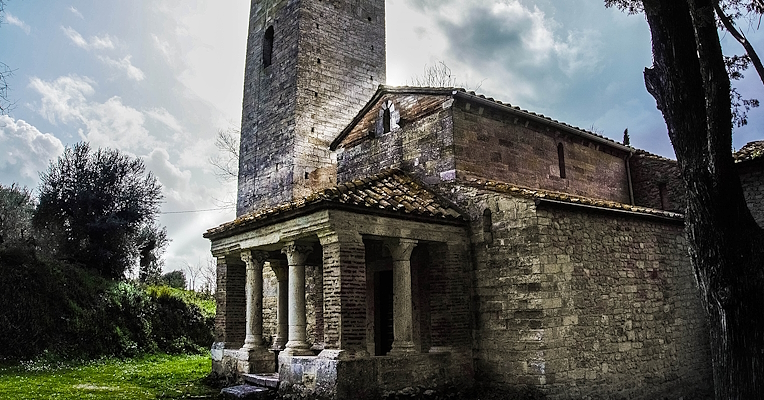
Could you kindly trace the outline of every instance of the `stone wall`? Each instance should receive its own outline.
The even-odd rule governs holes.
[[[237,349],[243,346],[245,335],[245,320],[246,308],[245,287],[246,267],[244,263],[233,256],[217,257],[217,272],[216,308],[215,327],[215,342],[224,343],[226,349]]]
[[[526,387],[555,399],[600,398],[650,399],[666,396],[700,398],[709,395],[710,359],[704,316],[689,260],[681,222],[655,219],[643,216],[625,217],[613,213],[535,204],[534,200],[452,184],[446,191],[468,212],[471,219],[474,262],[472,275],[473,353],[476,379],[505,386],[508,390]],[[491,224],[484,224],[487,214],[490,210]]]
[[[384,0],[273,1],[264,2],[252,0],[245,77],[241,138],[237,215],[289,201],[335,182],[336,172],[328,149],[329,144],[350,121],[386,79]],[[266,67],[263,62],[263,46],[267,29],[272,26],[274,31],[272,64]]]
[[[630,165],[635,205],[683,213],[685,209],[685,186],[680,174],[676,161],[643,152],[637,152],[630,160]]]
[[[758,158],[758,160],[742,162],[737,164],[738,169],[741,181],[748,206],[759,226],[764,227],[764,160]]]
[[[682,223],[654,220],[643,217],[618,217],[608,214],[555,207],[537,207],[541,265],[543,322],[537,334],[543,335],[543,362],[533,367],[540,381],[545,379],[551,398],[601,397],[639,399],[652,399],[665,396],[691,398],[710,397],[710,353],[704,315],[688,256]]]
[[[525,187],[543,189],[620,202],[629,204],[629,193],[625,159],[627,155],[602,145],[502,111],[458,100],[453,107],[454,140],[456,161],[457,177],[462,179],[481,178],[506,182]],[[564,174],[561,173],[557,147],[561,144],[564,155]]]

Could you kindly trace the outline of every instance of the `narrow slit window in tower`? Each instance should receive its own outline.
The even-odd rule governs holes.
[[[668,195],[667,188],[667,184],[665,183],[659,183],[658,190],[659,188],[659,193],[661,208],[663,210],[667,210],[670,208]]]
[[[263,67],[268,67],[272,64],[272,60],[274,39],[274,30],[273,26],[269,26],[266,31],[263,42]]]
[[[559,143],[557,147],[559,170],[560,178],[561,178],[565,179],[566,177],[565,162],[564,157],[564,147],[562,143]]]

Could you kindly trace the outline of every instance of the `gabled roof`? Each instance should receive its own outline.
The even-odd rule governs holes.
[[[441,221],[449,223],[463,223],[464,220],[459,211],[446,201],[429,190],[405,173],[396,169],[389,169],[373,176],[341,184],[312,194],[285,204],[245,215],[233,221],[208,230],[204,235],[205,238],[211,238],[245,229],[275,220],[280,216],[293,216],[326,208],[350,209],[356,211],[377,213],[411,219],[422,219],[434,222]]]
[[[486,107],[490,107],[558,129],[594,142],[600,143],[627,153],[636,151],[636,149],[617,142],[604,136],[561,122],[537,113],[522,109],[519,107],[477,94],[473,91],[469,92],[462,88],[447,87],[443,88],[431,87],[401,87],[380,85],[377,91],[351,122],[335,139],[330,146],[330,150],[336,150],[340,144],[352,131],[355,127],[378,102],[386,95],[392,94],[409,95],[448,95],[468,101],[479,103]]]
[[[764,140],[760,141],[754,141],[750,142],[744,146],[737,152],[733,153],[733,157],[736,163],[755,160],[760,159],[764,159]]]

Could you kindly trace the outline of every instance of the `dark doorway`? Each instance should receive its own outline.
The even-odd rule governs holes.
[[[374,336],[375,340],[375,356],[381,356],[385,355],[392,349],[393,339],[393,274],[392,270],[376,272],[374,277],[375,319],[375,332]]]

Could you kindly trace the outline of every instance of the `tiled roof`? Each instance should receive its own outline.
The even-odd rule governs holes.
[[[259,211],[245,215],[233,221],[208,230],[203,236],[207,237],[265,220],[292,211],[300,210],[315,205],[324,204],[342,205],[364,209],[399,213],[406,216],[419,216],[432,219],[438,219],[454,221],[461,221],[462,217],[460,213],[445,201],[440,199],[434,194],[402,171],[395,169],[389,169],[373,176],[341,184],[279,206]]]
[[[537,200],[548,200],[575,205],[580,205],[599,208],[624,211],[657,216],[671,219],[682,220],[684,216],[678,213],[650,208],[631,205],[612,201],[597,199],[557,192],[525,188],[506,183],[479,179],[472,179],[467,183],[471,186],[475,188],[516,195]]]
[[[733,157],[735,160],[735,162],[741,162],[764,158],[764,140],[760,141],[754,141],[749,143],[744,146],[737,152],[733,153]]]

